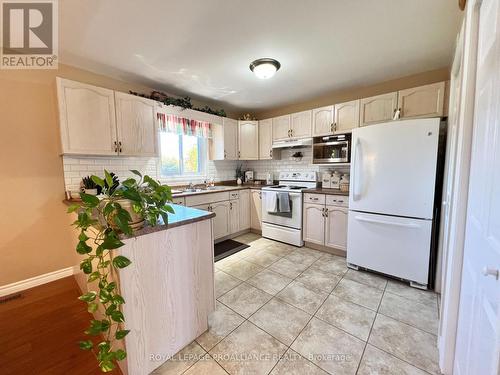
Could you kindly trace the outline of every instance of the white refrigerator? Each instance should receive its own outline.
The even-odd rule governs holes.
[[[439,118],[394,121],[355,129],[352,133],[351,169],[348,224],[347,261],[350,267],[355,268],[361,267],[410,281],[413,286],[426,288],[428,283],[433,219],[440,122]]]

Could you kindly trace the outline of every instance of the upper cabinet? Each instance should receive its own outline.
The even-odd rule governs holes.
[[[273,123],[272,119],[267,119],[259,121],[259,159],[264,160],[273,158],[273,151],[272,147],[273,137]]]
[[[210,160],[238,160],[238,121],[227,118],[225,118],[219,123],[212,123],[212,137],[209,141],[209,156]]]
[[[443,116],[445,89],[445,82],[441,82],[432,84],[399,91],[398,98],[398,107],[401,118],[437,117]]]
[[[116,128],[114,91],[65,79],[57,78],[57,89],[59,109],[62,150],[64,154],[103,155],[117,155],[118,150]]]
[[[307,138],[311,137],[312,131],[312,110],[307,110],[309,111],[304,111],[292,114],[290,117],[290,133],[292,138]]]
[[[312,136],[316,136],[329,135],[333,133],[333,126],[334,106],[327,106],[324,107],[313,109],[312,114]]]
[[[278,117],[272,119],[273,136],[273,140],[276,141],[282,140],[290,138],[290,115],[287,115]]]
[[[259,156],[259,140],[258,121],[238,121],[238,130],[239,128],[238,137],[239,150],[238,153],[239,159],[244,160],[258,160]]]
[[[353,129],[358,127],[359,125],[360,100],[355,100],[347,102],[344,103],[336,104],[334,110],[334,133],[343,133],[351,131]]]
[[[119,92],[115,92],[115,99],[117,135],[119,154],[126,156],[156,156],[158,148],[157,144],[158,134],[157,129],[156,114],[157,104],[155,101],[137,96]]]
[[[384,94],[361,99],[360,104],[360,126],[364,126],[373,124],[392,120],[397,110],[398,96],[398,92],[391,92],[393,93]]]

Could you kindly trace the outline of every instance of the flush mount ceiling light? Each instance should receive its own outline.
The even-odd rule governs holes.
[[[250,69],[258,78],[263,79],[269,79],[280,69],[281,65],[277,60],[269,58],[262,58],[254,61],[249,65]]]

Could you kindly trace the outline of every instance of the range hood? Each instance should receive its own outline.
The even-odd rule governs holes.
[[[288,148],[294,148],[307,147],[312,145],[312,138],[307,138],[303,139],[299,139],[297,140],[292,139],[288,140],[278,141],[273,142],[272,147],[273,149]]]

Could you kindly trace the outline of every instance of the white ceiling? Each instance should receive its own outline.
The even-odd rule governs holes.
[[[244,109],[267,109],[314,98],[336,90],[367,85],[412,74],[449,66],[461,17],[456,0],[177,0],[65,0],[60,2],[60,48],[61,62],[121,79],[144,84],[177,94],[187,94],[194,98],[216,100],[234,107]],[[281,61],[282,69],[271,80],[258,80],[249,69],[249,62],[260,57],[271,57]]]

